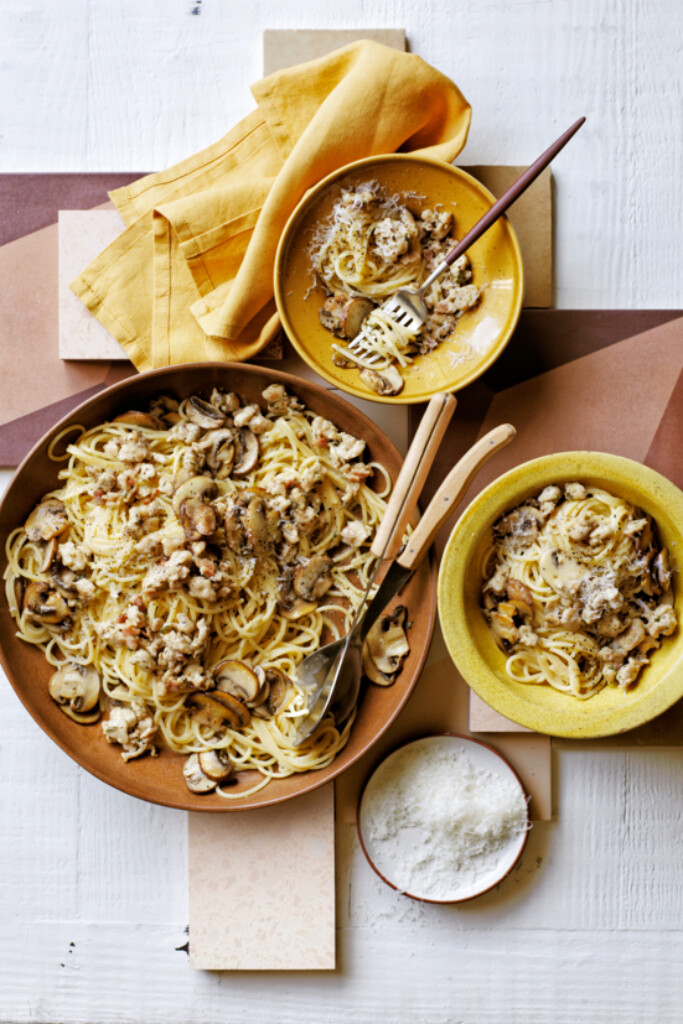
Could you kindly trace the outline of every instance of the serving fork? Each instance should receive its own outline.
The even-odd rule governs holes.
[[[418,334],[428,315],[428,311],[424,301],[424,295],[434,281],[495,223],[551,162],[566,144],[585,122],[585,117],[581,117],[522,173],[485,214],[449,252],[418,289],[401,289],[383,303],[381,309],[396,323],[414,336]]]

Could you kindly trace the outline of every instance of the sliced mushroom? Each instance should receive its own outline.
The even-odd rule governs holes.
[[[43,574],[47,572],[56,554],[58,545],[58,541],[56,537],[53,537],[46,542],[43,553],[43,559],[39,571]]]
[[[249,702],[249,707],[253,710],[265,702],[269,695],[270,689],[270,685],[266,671],[262,666],[255,666],[254,671],[259,683],[259,690],[254,699]],[[273,670],[269,668],[268,673],[271,673]]]
[[[248,724],[250,716],[249,711],[243,703],[228,693],[194,693],[187,701],[188,707],[192,708],[192,717],[199,722],[209,727],[215,732],[228,728],[239,730]]]
[[[521,614],[531,616],[533,611],[533,597],[531,591],[525,584],[518,580],[513,578],[508,578],[506,586],[506,592],[509,601],[515,605]]]
[[[487,618],[497,644],[500,649],[507,653],[510,646],[519,640],[519,632],[515,624],[514,617],[516,610],[515,606],[509,602],[501,602],[495,611],[490,613]]]
[[[325,302],[319,312],[319,318],[322,326],[336,336],[348,340],[355,338],[359,332],[364,319],[374,307],[372,301],[364,298],[342,295],[332,295]]]
[[[225,422],[225,415],[215,406],[193,394],[187,401],[185,405],[185,412],[188,419],[197,425],[205,429],[210,429],[222,426]]]
[[[187,787],[192,793],[204,793],[212,791],[217,786],[217,781],[205,774],[200,765],[199,759],[199,755],[195,753],[188,757],[183,768],[183,773]]]
[[[331,358],[334,365],[340,368],[349,369],[354,368],[357,364],[345,357],[341,351],[337,347],[333,346],[332,349],[332,354]]]
[[[366,369],[361,371],[359,375],[361,379],[367,386],[380,395],[394,395],[400,393],[404,386],[404,381],[399,369],[392,364],[380,371]]]
[[[206,458],[206,464],[212,471],[215,477],[219,479],[225,479],[230,476],[233,466],[235,454],[235,447],[233,441],[233,432],[228,429],[221,429],[213,432],[211,439],[211,444],[207,451]]]
[[[548,549],[541,556],[539,562],[539,568],[543,578],[554,591],[562,593],[575,593],[585,577],[585,570],[578,562],[558,549]]]
[[[320,599],[330,588],[333,582],[330,572],[333,565],[332,559],[323,555],[315,555],[303,566],[297,570],[294,576],[293,586],[296,594],[308,602]]]
[[[309,614],[317,609],[317,602],[313,601],[307,601],[300,597],[292,595],[290,598],[283,598],[280,603],[279,607],[279,611],[282,617],[291,621],[295,621],[305,615]]]
[[[217,517],[214,509],[205,502],[192,499],[181,503],[179,511],[179,518],[188,539],[195,540],[213,535],[217,527]]]
[[[195,475],[178,486],[175,491],[172,498],[172,504],[175,514],[179,517],[180,506],[185,502],[189,500],[194,500],[209,501],[216,496],[217,490],[217,486],[214,480],[207,476]]]
[[[243,427],[236,432],[234,439],[235,452],[232,472],[234,476],[244,476],[254,468],[259,458],[259,443],[255,434],[247,427]]]
[[[66,713],[73,712],[80,716],[88,712],[93,712],[99,700],[101,684],[99,674],[94,667],[68,663],[55,672],[49,681],[48,690],[51,697]],[[100,717],[98,708],[96,718]]]
[[[58,570],[55,568],[50,575],[50,579],[53,586],[66,598],[73,598],[77,593],[76,583],[79,577],[71,570],[63,567]]]
[[[651,517],[639,509],[634,509],[634,515],[638,518],[643,518],[645,522],[644,528],[635,535],[635,546],[639,554],[646,552],[652,548],[654,541],[654,535],[652,521]]]
[[[663,547],[654,559],[651,569],[651,575],[654,581],[658,586],[660,592],[666,591],[669,587],[671,580],[671,572],[668,561],[668,551]]]
[[[92,711],[83,713],[75,711],[67,705],[60,706],[61,711],[70,718],[81,725],[90,725],[99,721],[101,716],[101,710],[98,708]]]
[[[266,677],[269,689],[266,700],[254,708],[253,712],[255,716],[265,719],[274,717],[286,704],[292,687],[292,683],[288,676],[275,667],[271,667],[266,670]]]
[[[372,681],[381,685],[389,685],[394,679],[410,649],[405,629],[406,608],[399,604],[391,614],[382,616],[371,628],[364,644],[362,661],[364,674]]]
[[[224,522],[224,526],[227,544],[230,549],[237,554],[245,552],[248,548],[248,544],[246,530],[242,518],[243,508],[239,503],[235,503],[225,516]]]
[[[158,417],[152,414],[135,410],[130,410],[116,417],[114,422],[120,422],[157,431],[166,429],[166,424]]]
[[[63,597],[43,581],[37,581],[28,585],[23,596],[23,610],[27,612],[33,620],[46,625],[51,625],[64,622],[69,614],[69,609]]]
[[[235,773],[234,766],[226,750],[210,750],[198,753],[198,765],[203,774],[216,783],[225,782],[234,777]]]
[[[242,662],[234,660],[224,660],[217,664],[213,674],[216,685],[216,689],[222,692],[231,694],[247,704],[256,700],[262,688],[260,681],[254,670]]]
[[[195,476],[180,485],[175,492],[172,499],[172,505],[188,539],[193,540],[212,535],[215,531],[217,526],[216,511],[207,503],[216,495],[217,485],[211,478],[200,476]]]
[[[63,532],[69,526],[69,521],[66,506],[59,499],[49,498],[36,506],[27,518],[24,529],[30,541],[47,541]]]

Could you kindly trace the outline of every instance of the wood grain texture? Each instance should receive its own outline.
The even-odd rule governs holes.
[[[365,1024],[376,1021],[409,1024],[678,1024],[683,996],[680,904],[681,750],[556,748],[557,821],[535,828],[519,869],[498,892],[461,908],[431,908],[408,901],[382,886],[365,862],[350,825],[338,826],[338,967],[334,973],[288,975],[205,973],[188,970],[186,954],[186,819],[183,813],[150,807],[115,792],[83,773],[38,731],[7,686],[0,687],[0,769],[0,1021],[4,1024],[192,1024],[262,1024]],[[470,164],[528,163],[565,124],[585,112],[588,124],[555,164],[557,306],[568,308],[674,308],[682,305],[679,263],[680,182],[683,170],[676,45],[683,23],[679,0],[621,3],[616,0],[488,0],[467,6],[415,0],[349,0],[342,6],[311,0],[242,4],[203,0],[34,0],[29,4],[0,0],[0,171],[118,170],[166,166],[216,139],[254,106],[247,85],[260,77],[263,28],[406,26],[410,48],[456,80],[473,106],[473,124],[463,160]]]

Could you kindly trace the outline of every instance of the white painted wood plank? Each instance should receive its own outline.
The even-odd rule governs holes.
[[[365,863],[350,826],[338,827],[338,971],[331,975],[206,974],[189,970],[182,947],[187,919],[185,821],[179,812],[147,807],[87,776],[43,736],[0,678],[0,917],[0,1021],[16,1023],[239,1022],[295,1024],[390,1022],[430,1024],[672,1024],[679,1021],[683,990],[681,974],[681,752],[654,750],[589,750],[563,743],[557,753],[558,821],[535,830],[519,870],[499,891],[461,908],[433,908],[411,903],[382,886]],[[406,26],[410,47],[457,81],[473,106],[473,123],[463,163],[529,162],[573,118],[586,112],[589,122],[556,163],[557,305],[565,307],[678,307],[683,304],[679,268],[680,183],[683,169],[677,41],[683,25],[683,6],[676,0],[624,3],[615,0],[484,0],[466,7],[429,0],[348,0],[342,7],[313,0],[283,0],[278,6],[198,0],[27,0],[0,0],[0,171],[151,169],[166,166],[216,139],[254,106],[247,85],[259,77],[263,28]],[[25,785],[23,763],[29,749],[39,783]]]

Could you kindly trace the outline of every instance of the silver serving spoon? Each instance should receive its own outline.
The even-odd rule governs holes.
[[[463,497],[476,473],[493,454],[512,440],[516,432],[512,424],[504,424],[491,431],[476,443],[451,470],[437,491],[403,550],[390,566],[375,596],[366,608],[366,602],[370,589],[369,585],[347,636],[305,658],[300,668],[310,661],[313,671],[310,676],[297,676],[297,681],[307,681],[311,694],[306,715],[299,725],[292,745],[298,746],[311,736],[329,709],[333,711],[337,723],[341,725],[355,707],[360,690],[362,646],[368,631],[389,602],[402,588],[425,556],[437,532]],[[317,655],[323,655],[319,661],[314,661]]]
[[[326,712],[333,694],[334,685],[325,685],[332,668],[337,662],[340,653],[349,649],[359,635],[364,622],[363,618],[376,573],[384,559],[395,557],[403,542],[406,527],[415,508],[430,468],[457,403],[451,394],[438,394],[431,399],[416,432],[394,486],[385,514],[377,531],[370,550],[377,560],[348,634],[307,656],[296,669],[296,683],[309,694],[307,715],[301,720],[293,742],[296,747],[310,736]],[[367,630],[382,609],[378,609],[372,621],[368,621]]]

